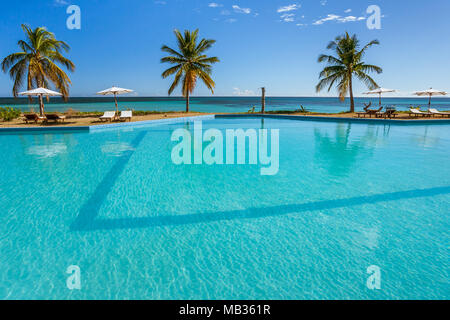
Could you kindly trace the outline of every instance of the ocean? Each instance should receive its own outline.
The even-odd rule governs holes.
[[[349,99],[342,103],[338,98],[304,97],[266,97],[266,111],[283,110],[295,110],[303,106],[306,110],[314,112],[337,113],[349,110]],[[235,113],[248,112],[254,105],[259,111],[261,106],[261,97],[191,97],[191,111],[211,113]],[[49,102],[45,101],[45,112],[64,112],[70,109],[81,112],[90,111],[106,111],[115,109],[113,97],[71,97],[67,103],[60,98],[51,98]],[[185,100],[180,97],[133,97],[119,96],[119,110],[130,109],[142,111],[185,111]],[[395,106],[399,111],[408,110],[409,106],[421,107],[425,110],[428,105],[428,98],[383,98],[382,106]],[[38,100],[34,98],[31,104],[27,98],[0,98],[0,107],[10,106],[19,108],[23,111],[39,110]],[[374,97],[355,98],[356,111],[361,111],[366,103],[372,102],[372,108],[378,107],[378,98]],[[442,110],[450,110],[450,98],[433,98],[432,103],[433,107]]]

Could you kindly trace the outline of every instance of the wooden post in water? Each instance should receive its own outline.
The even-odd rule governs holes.
[[[265,112],[265,97],[266,91],[265,87],[262,87],[262,107],[261,111],[263,115]]]

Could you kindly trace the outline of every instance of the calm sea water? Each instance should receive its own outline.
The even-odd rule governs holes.
[[[284,299],[449,299],[450,197],[450,125],[394,125],[341,123],[268,119],[217,119],[202,122],[204,129],[263,128],[280,130],[280,172],[274,176],[261,176],[258,165],[218,165],[176,166],[171,160],[171,133],[178,128],[192,129],[192,122],[106,130],[88,133],[0,134],[0,298],[5,299]],[[81,267],[81,290],[70,290],[66,287],[67,269],[71,264]],[[368,266],[377,265],[381,271],[381,290],[369,290],[366,284]]]
[[[287,97],[268,97],[266,101],[267,105],[267,110],[293,110],[298,109],[301,105],[309,111],[317,112],[336,113],[349,110],[349,102],[341,102],[336,98],[298,97],[293,98]],[[220,113],[248,112],[253,105],[260,109],[260,98],[256,97],[193,97],[191,100],[191,110],[199,112]],[[120,95],[119,100],[120,109],[124,110],[129,108],[134,110],[157,111],[185,111],[185,101],[181,98],[132,98]],[[115,106],[112,98],[94,97],[96,98],[72,98],[66,103],[62,102],[60,98],[51,98],[50,102],[46,102],[46,109],[48,112],[57,111],[63,112],[70,108],[79,111],[99,111],[114,110]],[[421,106],[426,109],[429,100],[422,98],[385,98],[382,100],[383,106],[396,106],[398,110],[407,110],[409,106]],[[10,99],[0,98],[0,106],[14,106],[26,111],[33,110],[38,111],[39,109],[36,98],[33,103],[29,103],[27,99]],[[439,109],[446,110],[450,110],[450,98],[438,98],[433,100],[433,106]],[[374,107],[378,106],[378,98],[356,98],[356,106],[357,110],[362,110],[364,103],[372,102]]]

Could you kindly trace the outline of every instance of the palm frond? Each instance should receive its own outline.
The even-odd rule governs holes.
[[[24,24],[21,26],[25,36],[25,40],[19,40],[17,44],[21,51],[9,55],[2,60],[2,68],[3,72],[9,72],[9,74],[14,81],[13,90],[13,95],[17,96],[19,90],[26,82],[27,90],[39,86],[48,88],[52,83],[63,94],[64,98],[68,97],[71,80],[59,65],[72,72],[76,69],[74,63],[67,58],[63,56],[62,52],[67,52],[71,49],[67,43],[56,39],[55,35],[42,26],[34,29]]]
[[[215,84],[211,77],[212,69],[212,64],[220,62],[217,57],[209,57],[203,53],[211,48],[216,40],[204,39],[198,40],[198,29],[193,31],[186,30],[182,33],[176,29],[174,31],[179,51],[175,50],[165,45],[160,50],[171,55],[161,58],[161,63],[167,63],[176,65],[166,70],[162,73],[163,79],[175,74],[174,79],[168,91],[170,95],[178,85],[182,84],[181,89],[183,96],[187,97],[193,92],[196,86],[198,77],[202,80],[209,90],[213,91]]]
[[[165,45],[164,44],[161,48],[162,51],[173,55],[179,58],[183,58],[182,54],[181,54],[175,50]]]
[[[358,71],[359,72],[355,72],[356,77],[361,81],[371,90],[375,89],[379,87],[375,80],[365,73],[364,72]]]
[[[220,62],[220,61],[218,57],[208,57],[206,58],[198,59],[198,63],[207,64],[212,64]]]
[[[316,86],[316,92],[326,89],[329,91],[336,85],[340,99],[344,100],[348,92],[352,93],[352,76],[355,75],[358,80],[362,81],[365,85],[371,89],[377,84],[367,73],[374,72],[378,74],[382,72],[381,68],[375,65],[365,64],[362,59],[367,49],[374,45],[379,44],[378,40],[373,40],[359,50],[360,44],[356,35],[350,36],[347,31],[345,34],[337,37],[327,45],[327,49],[335,51],[335,55],[329,55],[323,54],[319,56],[318,63],[325,63],[328,65],[319,73],[319,82]]]
[[[166,78],[175,73],[179,71],[182,67],[182,65],[180,64],[178,65],[177,65],[166,70],[162,73],[162,77],[165,78]]]
[[[360,64],[358,65],[357,65],[355,69],[356,71],[360,71],[365,73],[372,72],[376,72],[377,74],[381,74],[383,71],[383,69],[379,67],[374,65]]]
[[[21,60],[26,58],[27,53],[25,52],[17,52],[19,53],[14,53],[9,55],[3,59],[2,64],[2,68],[3,72],[7,72],[7,71],[12,65]]]

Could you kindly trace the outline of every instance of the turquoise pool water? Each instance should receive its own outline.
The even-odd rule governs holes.
[[[217,165],[175,166],[171,160],[171,133],[178,128],[192,129],[192,123],[166,124],[78,133],[0,134],[0,299],[7,299],[357,299],[450,299],[449,275],[450,149],[450,125],[396,125],[302,121],[251,118],[247,119],[219,119],[203,121],[203,128],[263,128],[280,130],[280,163],[278,175],[261,177],[258,165]],[[77,264],[81,270],[81,290],[68,290],[66,268]],[[365,283],[370,275],[366,271],[373,264],[381,269],[381,290],[369,290]]]

